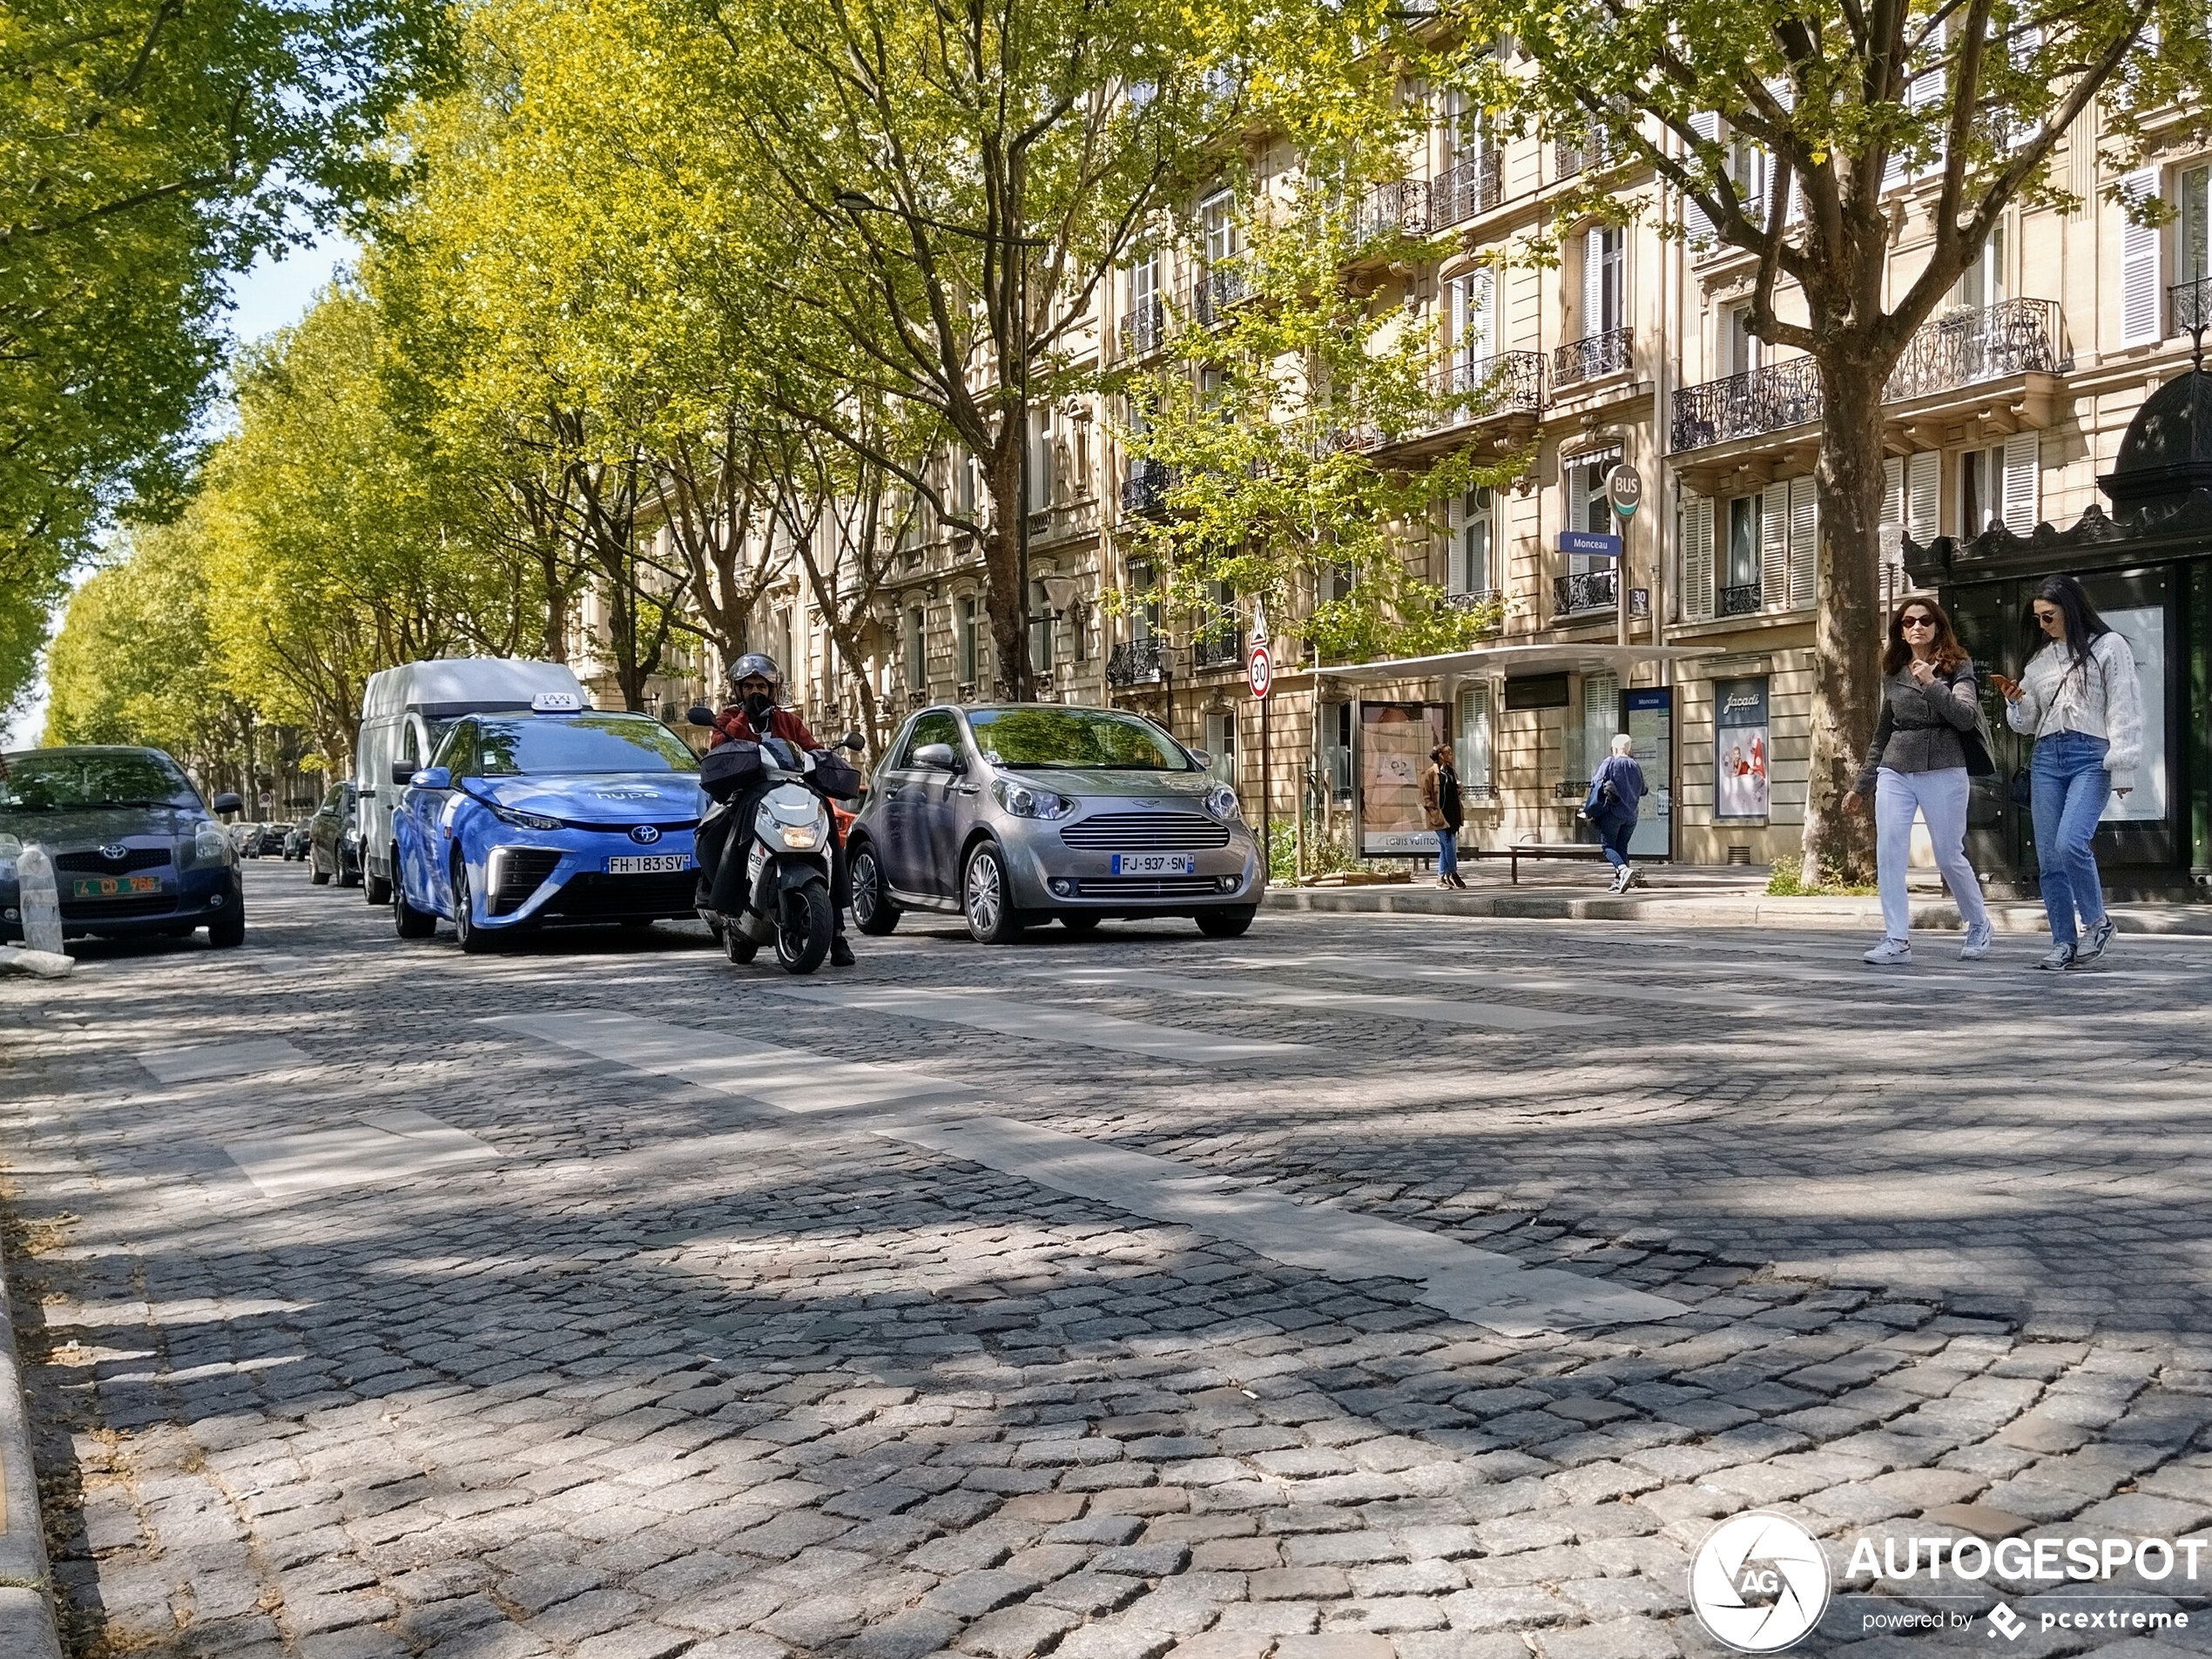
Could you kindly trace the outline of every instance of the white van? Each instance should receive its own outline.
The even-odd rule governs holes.
[[[393,814],[413,772],[426,766],[449,724],[466,713],[528,709],[541,693],[569,693],[587,707],[590,700],[570,669],[561,663],[472,657],[413,663],[374,673],[366,685],[356,749],[357,808],[365,895],[373,906],[389,902],[394,867]]]

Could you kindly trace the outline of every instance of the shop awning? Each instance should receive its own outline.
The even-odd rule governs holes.
[[[1635,667],[1655,664],[1677,664],[1723,654],[1720,647],[1555,643],[1494,645],[1423,658],[1382,660],[1354,664],[1321,666],[1319,675],[1359,685],[1448,677],[1485,676],[1501,672],[1508,677],[1563,671],[1612,671],[1625,680]]]

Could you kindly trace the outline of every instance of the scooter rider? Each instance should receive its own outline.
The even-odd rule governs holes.
[[[733,741],[759,742],[770,737],[791,746],[796,753],[812,752],[822,747],[797,713],[779,705],[784,676],[774,660],[763,653],[747,651],[731,664],[727,676],[737,700],[717,714],[710,748]],[[842,839],[833,837],[831,897],[835,921],[829,960],[833,967],[853,966],[855,959],[845,932],[846,912],[851,898]],[[730,826],[745,826],[752,821],[752,802],[746,802],[725,821]],[[723,847],[711,848],[717,875]]]

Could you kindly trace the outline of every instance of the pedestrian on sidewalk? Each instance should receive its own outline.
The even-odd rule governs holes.
[[[2014,731],[2032,735],[2031,809],[2042,894],[2053,944],[2037,967],[2059,972],[2095,961],[2104,954],[2114,929],[2105,908],[2092,841],[2109,798],[2129,793],[2141,754],[2143,718],[2137,666],[2126,639],[2103,622],[2077,578],[2061,574],[2044,581],[2030,604],[2030,638],[2041,640],[2019,682],[1994,674],[1991,680],[2006,699],[2007,723]]]
[[[1464,819],[1460,790],[1449,745],[1439,744],[1430,752],[1431,765],[1423,772],[1420,787],[1425,824],[1438,837],[1438,887],[1463,889],[1467,885],[1458,873],[1456,839]]]
[[[1883,705],[1864,765],[1843,803],[1846,813],[1863,813],[1869,792],[1874,797],[1878,883],[1885,936],[1863,959],[1875,966],[1910,965],[1911,956],[1908,867],[1915,813],[1925,821],[1939,871],[1967,927],[1960,957],[1977,961],[1987,955],[1993,934],[1978,878],[1963,850],[1972,771],[1993,772],[1973,662],[1959,643],[1950,618],[1932,599],[1916,597],[1903,601],[1893,616],[1883,661]]]
[[[1624,893],[1636,880],[1628,853],[1629,840],[1639,818],[1641,799],[1648,791],[1648,783],[1641,767],[1632,756],[1633,741],[1629,733],[1616,733],[1611,739],[1610,752],[1595,774],[1580,814],[1596,828],[1605,860],[1615,867],[1610,892]]]

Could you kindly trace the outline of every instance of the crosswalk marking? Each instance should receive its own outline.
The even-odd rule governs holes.
[[[308,1055],[281,1037],[143,1053],[137,1056],[141,1065],[160,1082],[169,1083],[205,1081],[288,1069],[310,1063]]]
[[[1077,1008],[1045,1005],[960,988],[776,985],[765,988],[777,995],[841,1008],[956,1023],[1007,1035],[1204,1063],[1288,1057],[1307,1052],[1305,1044],[1226,1037],[1208,1033],[1134,1021]]]
[[[1385,1015],[1421,1023],[1447,1024],[1515,1031],[1593,1028],[1611,1023],[1610,1016],[1418,995],[1391,995],[1302,987],[1278,981],[1244,978],[1199,979],[1158,974],[1145,968],[1106,967],[1037,971],[1034,976],[1069,983],[1113,985],[1190,996],[1229,998],[1251,1005],[1342,1013]],[[1374,977],[1396,977],[1394,974],[1379,971]]]
[[[473,1135],[415,1110],[364,1113],[350,1123],[332,1128],[226,1144],[223,1150],[265,1197],[276,1197],[340,1186],[395,1181],[500,1157],[497,1150]]]

